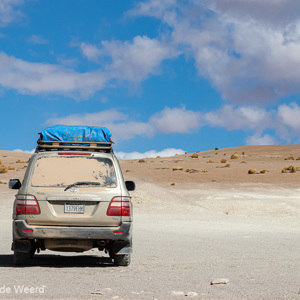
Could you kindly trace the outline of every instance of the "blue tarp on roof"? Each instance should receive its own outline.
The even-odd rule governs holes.
[[[111,134],[109,130],[105,127],[81,126],[56,125],[45,129],[40,133],[40,139],[43,141],[53,141],[86,142],[111,142]]]

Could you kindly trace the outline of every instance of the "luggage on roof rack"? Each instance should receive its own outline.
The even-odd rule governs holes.
[[[45,129],[40,133],[40,137],[38,141],[37,140],[38,145],[36,151],[59,150],[74,150],[97,151],[104,150],[109,152],[112,151],[112,147],[111,134],[109,130],[105,127],[79,126],[56,125]]]

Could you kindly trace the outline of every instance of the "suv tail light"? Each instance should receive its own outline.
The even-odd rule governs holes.
[[[107,216],[130,216],[131,214],[131,210],[130,197],[114,197],[111,201],[107,211]]]
[[[16,214],[18,215],[25,214],[27,215],[40,214],[40,209],[37,201],[35,197],[31,195],[18,195],[16,199]]]

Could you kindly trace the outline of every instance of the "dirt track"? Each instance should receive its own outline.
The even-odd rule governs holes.
[[[11,240],[11,209],[14,192],[6,189],[2,186],[0,195],[1,207],[0,235],[1,239],[0,254],[1,279],[0,288],[11,289],[10,293],[1,293],[0,298],[49,298],[60,299],[64,298],[101,299],[291,299],[300,299],[300,262],[299,258],[300,238],[300,189],[276,185],[239,184],[232,188],[226,183],[212,183],[183,188],[163,187],[137,179],[137,191],[133,192],[134,212],[134,252],[132,256],[132,263],[128,268],[114,267],[108,257],[101,257],[103,252],[91,251],[81,254],[68,254],[46,251],[36,255],[29,267],[16,268],[12,265]],[[218,278],[228,278],[230,283],[223,285],[210,285],[211,281]],[[34,293],[16,293],[15,289],[22,286],[33,287]]]

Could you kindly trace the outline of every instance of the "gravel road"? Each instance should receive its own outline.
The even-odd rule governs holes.
[[[15,192],[2,188],[0,192],[0,235],[1,239],[0,250],[0,299],[18,299],[31,298],[58,299],[287,299],[300,299],[300,190],[268,185],[238,185],[232,191],[227,184],[206,184],[190,187],[161,187],[157,185],[137,180],[137,190],[132,193],[134,205],[134,249],[131,266],[127,267],[114,267],[108,256],[95,250],[79,254],[67,254],[58,252],[44,251],[36,255],[29,267],[16,267],[12,266],[11,237],[11,210]],[[211,285],[211,280],[228,279],[229,283]]]

